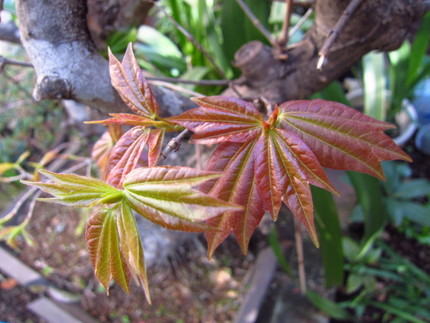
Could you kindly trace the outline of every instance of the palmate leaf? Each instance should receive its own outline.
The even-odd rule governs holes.
[[[164,130],[160,129],[154,129],[137,126],[129,130],[121,137],[112,150],[109,159],[106,169],[106,181],[114,187],[121,187],[125,177],[127,174],[137,167],[153,166],[157,163],[161,150],[162,143],[164,136]]]
[[[395,127],[388,123],[374,119],[346,106],[339,103],[321,100],[314,100],[308,101],[302,100],[285,102],[279,106],[279,112],[276,126],[290,131],[296,134],[306,143],[316,156],[323,167],[346,170],[353,170],[369,174],[383,180],[385,178],[379,161],[399,159],[411,161],[410,157],[405,153],[386,135],[381,131]]]
[[[112,85],[120,95],[122,99],[129,107],[132,111],[138,115],[153,119],[158,116],[159,110],[156,100],[147,82],[143,76],[143,74],[134,56],[131,43],[128,46],[122,62],[119,62],[109,49],[109,64],[111,80]]]
[[[165,167],[138,168],[127,175],[123,184],[125,197],[130,206],[138,213],[153,222],[169,229],[186,231],[199,232],[213,229],[208,226],[201,223],[226,211],[237,210],[242,208],[203,193],[193,187],[211,179],[217,178],[221,175],[215,172],[201,171],[185,167]]]
[[[144,261],[144,254],[136,223],[130,207],[125,201],[117,207],[117,218],[116,216],[118,230],[120,239],[120,246],[121,252],[127,264],[131,274],[134,278],[137,284],[143,287],[148,302],[151,303],[147,277]]]
[[[38,171],[53,181],[49,183],[40,182],[22,181],[21,182],[28,185],[35,186],[44,191],[54,196],[53,198],[39,198],[39,200],[46,202],[51,202],[70,206],[85,207],[103,203],[112,203],[121,198],[122,192],[116,189],[110,185],[104,182],[94,178],[72,174],[59,174],[43,170]]]
[[[200,143],[211,144],[224,141],[239,142],[245,142],[253,138],[260,133],[263,120],[261,113],[250,103],[234,98],[230,98],[219,96],[212,96],[214,97],[192,98],[193,101],[203,108],[189,110],[178,116],[174,117],[168,118],[169,121],[176,122],[189,129],[195,133],[190,140]]]
[[[221,143],[210,159],[207,166],[207,170],[222,171],[224,175],[215,181],[211,181],[204,184],[200,187],[202,191],[229,202],[244,206],[244,210],[237,210],[223,213],[221,216],[213,218],[207,221],[208,224],[219,229],[219,231],[207,232],[206,236],[208,243],[208,256],[211,258],[215,250],[227,237],[232,232],[232,230],[244,254],[246,254],[251,236],[260,222],[265,212],[264,205],[256,184],[254,168],[254,149],[257,140],[255,139],[246,143]]]
[[[99,280],[109,293],[109,285],[113,279],[123,288],[125,292],[129,293],[129,287],[130,273],[123,255],[121,254],[118,228],[116,222],[116,216],[117,209],[108,209],[101,207],[96,207],[92,213],[87,223],[86,232],[86,238],[88,253],[94,269],[95,274]]]
[[[218,228],[218,232],[207,233],[210,255],[232,230],[245,253],[251,235],[260,221],[265,210],[270,212],[275,221],[283,200],[292,212],[305,226],[314,242],[318,247],[318,242],[313,220],[313,205],[310,184],[323,188],[333,193],[338,194],[324,172],[322,166],[338,169],[350,169],[371,174],[376,177],[383,178],[380,161],[384,160],[399,159],[410,160],[408,156],[384,134],[383,130],[393,128],[390,124],[373,119],[343,105],[322,100],[286,102],[274,110],[268,121],[264,121],[261,114],[248,103],[235,98],[217,97],[195,98],[200,108],[190,110],[171,120],[195,132],[191,139],[197,143],[221,143],[207,166],[207,170],[223,171],[223,176],[202,186],[203,191],[226,201],[245,206],[243,211],[226,212],[220,217],[210,219],[208,223]]]

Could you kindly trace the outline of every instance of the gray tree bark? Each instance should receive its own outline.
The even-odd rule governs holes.
[[[235,96],[237,90],[243,97],[252,98],[262,97],[273,102],[281,102],[293,99],[303,99],[320,90],[343,74],[364,55],[372,50],[389,51],[396,49],[415,31],[418,22],[429,8],[428,2],[423,0],[410,1],[406,0],[363,0],[354,12],[330,49],[329,54],[321,70],[317,70],[318,53],[344,10],[351,1],[343,0],[316,0],[315,11],[315,23],[302,42],[288,49],[286,53],[288,59],[282,60],[273,55],[271,49],[264,46],[260,43],[254,42],[246,44],[236,53],[235,64],[242,72],[242,76],[237,82],[236,91],[228,90],[223,94]]]

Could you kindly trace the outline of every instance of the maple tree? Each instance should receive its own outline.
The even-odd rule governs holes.
[[[109,126],[109,131],[94,145],[93,156],[102,173],[102,180],[71,174],[58,174],[41,170],[50,182],[27,182],[54,196],[41,200],[72,206],[93,208],[86,227],[87,248],[97,277],[107,289],[113,279],[128,293],[131,276],[142,286],[150,302],[143,250],[132,211],[165,228],[194,232],[205,232],[208,243],[208,257],[212,256],[216,248],[233,232],[243,252],[247,252],[249,240],[267,210],[275,221],[283,202],[306,228],[314,244],[318,247],[318,238],[313,219],[313,206],[310,184],[338,194],[322,167],[353,170],[384,179],[380,161],[396,159],[412,161],[383,131],[395,127],[388,123],[376,120],[339,103],[320,100],[289,101],[276,106],[267,118],[249,102],[237,98],[218,96],[193,98],[198,107],[177,116],[166,118],[159,116],[158,104],[136,61],[130,45],[121,63],[110,53],[110,72],[113,85],[123,100],[135,114],[113,114],[111,119],[91,122]],[[156,166],[161,153],[165,132],[189,130],[194,133],[189,141],[199,144],[219,144],[204,170],[173,166]],[[123,134],[121,128],[124,124],[133,127]]]

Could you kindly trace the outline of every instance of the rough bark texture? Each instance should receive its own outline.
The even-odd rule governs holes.
[[[391,50],[397,48],[412,31],[415,22],[421,18],[429,4],[423,0],[363,0],[348,22],[331,48],[322,70],[317,70],[318,52],[350,0],[317,0],[315,24],[306,36],[305,40],[287,51],[287,59],[278,59],[270,49],[257,42],[248,43],[239,50],[236,56],[236,64],[242,71],[242,76],[236,83],[236,91],[227,90],[225,94],[235,96],[237,91],[244,97],[249,98],[263,97],[273,102],[304,98],[321,89],[333,80],[339,77],[365,54],[372,50]],[[22,41],[35,67],[38,78],[34,96],[39,99],[67,98],[72,99],[107,112],[121,111],[124,107],[110,84],[107,61],[98,54],[88,31],[86,18],[87,13],[85,0],[17,0],[17,7],[20,20],[20,28]],[[163,103],[175,102],[179,112],[187,102],[167,90],[157,91],[162,110],[170,110]],[[103,7],[99,0],[88,0],[90,5]],[[115,17],[121,21],[121,13],[116,13]],[[113,0],[103,5],[118,3]],[[146,14],[145,8],[140,13]]]
[[[87,10],[85,0],[17,0],[17,10],[20,21],[21,40],[28,54],[37,74],[37,81],[33,94],[36,100],[47,99],[72,99],[96,109],[105,114],[111,112],[130,112],[111,85],[107,60],[98,53],[88,31],[86,18]],[[172,109],[175,113],[195,105],[174,92],[166,89],[156,90],[161,110],[168,114],[173,114]],[[176,104],[173,108],[169,107],[172,102]]]
[[[317,70],[318,52],[344,10],[350,1],[344,0],[317,0],[315,23],[307,35],[304,41],[288,50],[288,56],[286,60],[276,59],[270,49],[257,42],[252,42],[245,45],[236,53],[235,64],[242,72],[242,77],[237,81],[236,90],[243,96],[249,98],[264,97],[271,102],[281,102],[291,99],[302,99],[323,88],[330,82],[338,78],[364,55],[372,50],[390,51],[398,48],[401,44],[413,31],[416,22],[424,15],[427,5],[425,1],[419,0],[414,1],[404,0],[363,0],[350,19],[331,48],[322,70]],[[237,96],[231,89],[226,91],[225,95]]]
[[[102,48],[106,47],[104,43],[110,33],[116,30],[120,30],[132,26],[138,26],[144,23],[150,9],[153,5],[150,1],[122,0],[87,0],[88,11],[87,20],[88,26],[93,40],[98,48]]]

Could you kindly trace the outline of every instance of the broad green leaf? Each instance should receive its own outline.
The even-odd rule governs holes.
[[[388,107],[388,100],[386,92],[387,78],[385,68],[385,54],[381,52],[370,52],[363,57],[363,75],[364,97],[364,113],[367,115],[379,120],[385,120],[386,116],[386,111]]]
[[[430,182],[426,179],[411,179],[413,180],[405,181],[396,187],[393,196],[402,199],[410,199],[424,197],[430,194]]]
[[[330,300],[323,297],[312,291],[308,290],[306,293],[306,295],[313,305],[315,306],[331,317],[340,320],[350,320],[351,316],[345,308],[338,304]]]
[[[143,287],[148,302],[151,303],[147,277],[144,261],[144,254],[140,238],[135,220],[130,207],[127,203],[121,203],[118,207],[116,220],[119,233],[121,252],[128,265],[131,274],[134,278],[137,284]]]
[[[86,240],[89,256],[94,268],[95,274],[100,281],[109,293],[109,285],[113,279],[123,288],[125,292],[129,293],[129,271],[124,258],[121,254],[118,230],[116,225],[117,209],[105,209],[102,207],[96,207],[88,220],[86,231]]]
[[[223,40],[223,46],[224,52],[228,61],[233,61],[235,53],[242,45],[250,41],[258,40],[267,43],[267,41],[258,29],[253,24],[240,7],[235,1],[225,1],[222,6],[221,25]],[[266,27],[268,27],[268,20],[270,13],[271,2],[258,0],[245,0],[245,2],[260,22]]]
[[[110,185],[104,182],[94,178],[72,174],[59,174],[40,169],[40,173],[49,178],[53,182],[49,183],[39,182],[21,181],[25,184],[37,187],[41,190],[54,196],[53,198],[39,198],[40,201],[57,203],[72,206],[87,207],[102,203],[112,203],[116,202],[122,198],[122,193]]]
[[[211,179],[219,177],[219,173],[204,171],[200,171],[185,167],[166,167],[138,168],[127,175],[123,184],[125,196],[129,204],[135,211],[149,220],[162,226],[171,229],[189,231],[199,231],[203,228],[207,230],[208,227],[200,223],[225,212],[240,209],[239,207],[205,194],[193,188],[193,187]]]
[[[168,120],[179,124],[195,132],[191,140],[197,143],[211,144],[223,141],[242,142],[246,142],[256,137],[261,131],[261,127],[263,120],[261,113],[251,104],[240,99],[217,96],[211,97],[195,98],[191,99],[200,106],[200,108],[192,109],[176,117],[169,118]]]
[[[220,216],[209,220],[208,224],[219,229],[219,232],[207,232],[206,236],[208,243],[208,256],[211,257],[218,246],[233,232],[245,255],[248,249],[248,244],[253,232],[259,224],[265,212],[262,199],[256,184],[254,166],[254,157],[253,155],[256,139],[247,143],[221,143],[207,164],[207,170],[222,171],[223,176],[215,181],[207,182],[201,186],[201,190],[207,192],[211,195],[234,204],[243,205],[244,209],[224,213]]]
[[[394,127],[388,123],[374,119],[339,103],[320,100],[312,100],[310,101],[289,101],[280,105],[280,113],[277,120],[278,126],[295,133],[306,143],[316,156],[322,166],[335,169],[349,169],[369,174],[380,179],[385,179],[379,161],[398,159],[411,161],[410,157],[406,154],[386,135],[381,131]]]
[[[109,50],[109,62],[111,81],[113,86],[118,92],[124,102],[128,105],[130,109],[138,115],[152,119],[158,115],[159,111],[158,104],[148,84],[143,76],[143,74],[134,56],[131,43],[130,42],[122,62],[119,62],[113,54]]]
[[[325,285],[328,287],[340,286],[343,282],[344,274],[344,254],[342,246],[342,235],[338,212],[332,195],[326,191],[316,187],[312,187],[313,200],[316,212],[315,216],[316,227],[318,232],[321,249],[321,253],[324,267]]]
[[[423,60],[429,45],[430,39],[430,32],[429,34],[430,26],[430,13],[428,12],[423,18],[419,29],[416,35],[412,46],[408,64],[408,73],[406,83],[407,87],[412,87],[415,79],[419,74],[420,70],[422,70]]]
[[[364,234],[361,245],[361,250],[357,258],[360,258],[365,255],[375,239],[378,237],[386,222],[387,216],[385,210],[382,192],[378,180],[365,174],[361,174],[352,172],[348,172],[348,176],[354,188],[363,212],[365,225]]]
[[[107,175],[106,180],[112,186],[120,188],[124,180],[125,176],[139,165],[144,166],[148,166],[148,156],[144,152],[147,147],[147,143],[151,130],[150,128],[136,126],[125,133],[115,145],[111,152],[106,170]]]

